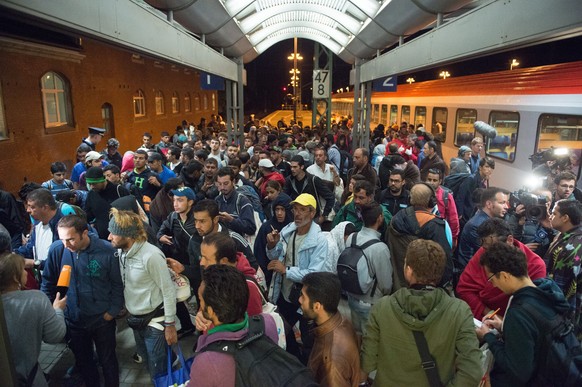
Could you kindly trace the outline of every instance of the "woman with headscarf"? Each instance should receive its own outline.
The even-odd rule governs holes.
[[[270,261],[266,254],[267,238],[267,234],[273,231],[273,229],[279,232],[288,224],[293,221],[293,217],[290,197],[283,193],[281,193],[273,200],[272,205],[274,216],[262,224],[257,234],[254,245],[254,254],[260,267],[262,268],[265,275],[267,286],[271,283],[272,271],[267,269],[267,265]]]

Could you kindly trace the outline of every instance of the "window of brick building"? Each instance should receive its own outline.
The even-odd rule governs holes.
[[[155,95],[155,99],[156,115],[163,115],[164,113],[164,98],[163,93],[159,90],[157,90]]]
[[[189,93],[186,93],[184,97],[184,108],[185,112],[191,112],[192,108],[191,103],[191,98]]]
[[[180,109],[179,108],[179,97],[177,92],[174,92],[172,96],[172,113],[179,113]]]
[[[144,94],[142,90],[137,90],[133,96],[134,116],[135,117],[143,117],[146,115],[145,102],[145,98]]]
[[[41,85],[43,105],[45,125],[47,132],[51,132],[50,128],[56,128],[64,126],[73,127],[69,86],[68,80],[63,76],[54,72],[46,72],[41,79]]]
[[[0,141],[8,139],[8,132],[6,126],[5,116],[4,111],[4,103],[3,101],[2,86],[0,82]]]

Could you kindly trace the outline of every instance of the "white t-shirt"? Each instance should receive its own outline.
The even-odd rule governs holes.
[[[49,224],[43,225],[41,221],[35,227],[35,255],[34,259],[42,261],[46,260],[48,253],[49,248],[53,241],[53,233],[51,228]]]
[[[324,180],[332,182],[334,181],[334,176],[330,168],[330,164],[325,163],[325,168],[324,172],[317,164],[313,164],[306,169],[307,172]]]

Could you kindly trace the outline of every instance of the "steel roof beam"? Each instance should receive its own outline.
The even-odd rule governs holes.
[[[462,60],[479,57],[494,52],[499,52],[574,36],[582,35],[582,8],[579,0],[557,0],[553,1],[541,0],[495,0],[471,11],[437,28],[362,65],[360,82],[365,82],[392,75],[416,71]]]

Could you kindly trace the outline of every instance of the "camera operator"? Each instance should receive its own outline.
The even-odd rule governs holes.
[[[515,192],[510,195],[510,209],[507,214],[506,219],[510,226],[514,237],[525,245],[539,256],[544,256],[550,245],[556,233],[551,226],[548,215],[551,208],[552,199],[552,195],[550,191],[545,189],[539,189],[532,192],[522,190]]]

